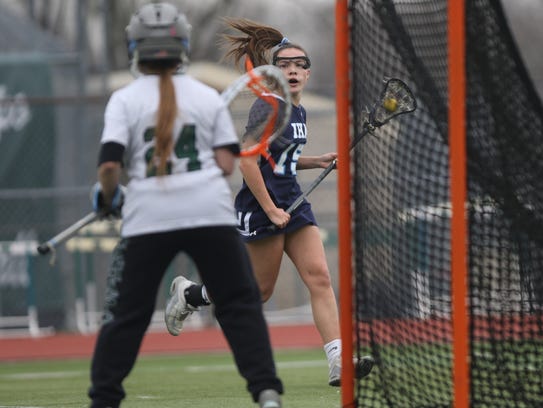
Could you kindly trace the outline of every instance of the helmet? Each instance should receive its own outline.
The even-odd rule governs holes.
[[[178,60],[182,63],[188,63],[188,57],[190,49],[190,39],[191,27],[184,14],[178,12],[174,5],[158,2],[145,5],[138,10],[131,18],[126,30],[128,53],[132,66],[141,61],[174,60]]]

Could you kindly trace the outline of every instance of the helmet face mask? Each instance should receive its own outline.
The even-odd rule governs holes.
[[[127,44],[128,54],[132,70],[137,70],[138,62],[153,61],[179,61],[181,66],[188,64],[189,60],[191,27],[184,14],[180,13],[173,5],[166,3],[152,3],[141,7],[132,17],[126,29]]]

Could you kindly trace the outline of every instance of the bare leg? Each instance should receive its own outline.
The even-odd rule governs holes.
[[[284,247],[285,235],[277,235],[256,241],[245,243],[250,257],[254,272],[261,294],[263,303],[271,297],[279,274]]]
[[[324,247],[322,243],[318,227],[314,226],[306,226],[297,231],[287,235],[285,243],[285,251],[293,262],[309,291],[314,322],[320,334],[324,344],[340,338],[339,319],[338,308],[326,260]]]

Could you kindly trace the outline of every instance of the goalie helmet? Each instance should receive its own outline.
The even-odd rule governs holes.
[[[187,64],[190,48],[190,39],[191,27],[184,14],[178,12],[177,8],[171,4],[158,2],[145,5],[138,10],[132,17],[126,29],[127,43],[129,60],[133,68],[141,61],[178,60],[182,64]]]

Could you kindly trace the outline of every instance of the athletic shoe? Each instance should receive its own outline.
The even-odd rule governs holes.
[[[170,298],[167,304],[165,312],[165,322],[169,333],[174,336],[177,336],[182,329],[184,321],[195,311],[200,309],[186,303],[184,292],[186,288],[196,284],[196,283],[186,279],[182,276],[177,276],[172,282],[170,289]]]
[[[258,402],[259,404],[259,408],[281,408],[281,402],[279,394],[276,390],[268,389],[263,391],[259,394],[259,398]]]
[[[341,362],[341,356],[338,356],[333,362],[330,366],[329,371],[329,385],[337,387],[340,386],[341,382],[341,371],[342,367]]]
[[[355,357],[354,365],[355,363],[355,375],[357,380],[363,379],[370,374],[375,364],[375,360],[372,356],[366,355],[368,356],[364,356],[358,361]]]
[[[369,356],[363,356],[360,360],[354,359],[355,369],[355,378],[359,380],[369,375],[375,363],[373,357]],[[337,387],[341,385],[341,356],[338,356],[330,367],[329,374],[329,385]]]

